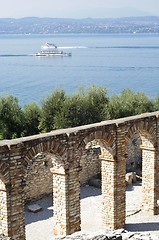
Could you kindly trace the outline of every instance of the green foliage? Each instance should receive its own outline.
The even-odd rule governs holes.
[[[19,137],[21,136],[21,133],[23,129],[23,114],[21,109],[17,98],[11,95],[6,97],[2,96],[0,98],[0,132],[1,138],[5,139],[9,139]]]
[[[156,98],[155,103],[155,110],[158,111],[159,109],[159,94]]]
[[[108,111],[107,107],[109,100],[108,96],[107,95],[107,88],[104,88],[93,85],[93,86],[86,89],[86,91],[83,90],[83,94],[86,99],[87,105],[86,113],[87,111],[87,113],[85,117],[87,118],[87,123],[93,123],[102,121],[108,118]]]
[[[55,114],[57,114],[60,112],[64,102],[66,98],[65,92],[64,90],[56,89],[54,92],[49,95],[48,96],[45,100],[44,98],[41,103],[42,107],[41,112],[40,123],[39,127],[42,132],[47,132],[55,129],[54,122]]]
[[[3,140],[3,136],[0,132],[0,140]]]
[[[38,105],[36,105],[38,104],[34,102],[29,104],[28,104],[24,106],[23,112],[24,116],[24,130],[22,135],[25,136],[27,136],[37,134],[39,133],[39,131],[40,115],[41,111]]]
[[[122,94],[118,95],[113,95],[109,98],[107,95],[107,88],[104,88],[93,85],[85,89],[83,88],[79,88],[78,92],[71,95],[66,95],[64,90],[57,89],[41,101],[41,108],[34,102],[24,106],[22,111],[17,98],[11,95],[6,97],[2,96],[0,98],[0,140],[9,138],[8,139],[37,134],[41,132],[48,132],[55,129],[72,127],[84,125],[102,121],[109,119],[115,119],[140,114],[146,112],[151,112],[159,109],[159,94],[154,102],[148,96],[141,92],[135,93],[132,90],[128,89],[123,90]]]
[[[132,90],[128,89],[124,89],[121,95],[112,95],[110,99],[109,106],[110,119],[115,119],[130,116],[140,114],[146,112],[150,112],[154,111],[154,101],[150,99],[149,98],[148,96],[141,92],[137,93],[134,93]]]
[[[71,96],[69,96],[66,98],[60,111],[55,114],[54,120],[55,124],[55,128],[65,128],[79,126],[97,122],[104,120],[107,116],[107,110],[106,112],[107,106],[106,108],[108,101],[107,90],[106,88],[98,87],[95,85],[91,86],[93,87],[88,87],[85,91],[83,88],[79,88],[79,91]]]

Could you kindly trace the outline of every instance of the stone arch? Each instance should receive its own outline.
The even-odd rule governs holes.
[[[114,158],[116,153],[115,148],[115,141],[113,136],[108,132],[104,131],[100,130],[93,131],[87,135],[83,136],[80,141],[78,146],[80,158],[81,171],[80,176],[81,174],[81,184],[85,183],[92,177],[101,173],[101,160],[99,159],[101,156],[107,159],[111,158],[113,159]]]
[[[126,135],[125,140],[125,148],[128,144],[128,140],[132,138],[135,133],[139,134],[141,139],[141,143],[140,147],[142,151],[142,211],[152,213],[150,214],[154,214],[156,213],[157,205],[157,196],[156,191],[157,193],[156,173],[155,168],[156,170],[156,147],[155,149],[156,143],[156,130],[154,126],[152,120],[151,123],[146,121],[142,121],[139,123],[134,123],[129,129],[129,130]]]
[[[146,140],[148,145],[148,140],[150,145],[155,145],[156,137],[156,132],[154,127],[153,124],[145,121],[143,123],[142,121],[140,122],[138,124],[138,122],[131,125],[127,132],[125,136],[125,150],[128,144],[129,139],[137,132],[140,134],[142,141],[146,142]],[[150,144],[151,143],[153,144]]]
[[[39,153],[46,152],[56,154],[60,156],[62,160],[61,161],[61,166],[62,164],[65,168],[66,160],[66,150],[65,146],[61,143],[58,142],[54,140],[49,140],[47,141],[41,141],[43,142],[36,144],[32,144],[34,145],[30,147],[28,151],[24,154],[23,158],[22,165],[24,169],[25,170],[27,166],[34,157],[35,156]]]
[[[23,158],[22,162],[23,174],[25,175],[27,170],[27,166],[33,164],[34,160],[34,157],[38,154],[44,152],[51,153],[55,155],[58,155],[59,157],[58,162],[59,160],[59,164],[65,168],[66,168],[67,164],[67,162],[66,158],[67,152],[66,148],[63,144],[53,140],[49,140],[47,141],[41,142],[37,144],[36,143],[34,144],[25,152],[24,153],[22,158]]]
[[[80,148],[83,149],[84,149],[89,142],[91,142],[96,139],[97,140],[104,143],[104,142],[108,144],[106,145],[110,147],[113,149],[114,152],[115,148],[115,140],[113,136],[108,132],[100,130],[98,131],[94,131],[90,133],[82,139],[82,140],[79,145]]]
[[[54,162],[58,161],[58,157],[56,157],[56,161],[54,160],[56,155],[48,153],[49,152],[42,152],[34,156],[32,160],[30,160],[25,170],[24,179],[23,178],[24,188],[24,196],[25,202],[27,202],[37,200],[52,193],[53,189],[53,175],[51,171]]]
[[[34,167],[36,163],[36,156],[41,154],[44,153],[47,155],[52,156],[56,156],[56,159],[54,158],[51,159],[52,163],[52,165],[49,164],[49,168],[48,170],[52,176],[52,189],[54,200],[54,220],[55,218],[54,228],[55,228],[57,224],[61,230],[61,224],[57,219],[63,215],[65,219],[65,204],[61,204],[61,208],[59,211],[58,205],[59,205],[61,201],[65,202],[65,194],[64,196],[65,188],[64,190],[65,186],[66,179],[65,174],[66,176],[67,160],[67,150],[64,144],[57,141],[53,139],[48,139],[50,140],[39,142],[37,143],[36,141],[32,143],[30,141],[30,147],[25,149],[23,145],[22,159],[23,181],[23,195],[26,183],[26,178],[28,169],[32,166]],[[43,166],[47,165],[47,159],[44,159],[40,162],[44,165]],[[31,196],[29,200],[34,200],[34,195],[33,197]],[[39,198],[35,196],[35,200]],[[61,233],[61,235],[63,230],[62,228]],[[38,188],[37,190],[37,195],[38,193]],[[58,209],[58,211],[55,210]]]
[[[89,134],[83,138],[80,144],[81,150],[82,150],[86,147],[88,143],[93,141],[94,139],[97,140],[97,141],[100,146],[101,151],[101,155],[99,157],[99,161],[101,162],[101,166],[102,190],[102,223],[103,227],[108,228],[117,228],[119,223],[117,223],[116,212],[115,210],[116,206],[116,191],[117,193],[116,184],[116,165],[117,167],[116,158],[116,141],[113,135],[109,132],[98,130],[100,131],[96,131]]]
[[[128,143],[125,154],[126,160],[126,171],[128,172],[132,172],[137,171],[137,174],[140,175],[141,175],[142,161],[142,151],[140,147],[141,144],[142,146],[142,142],[140,133],[138,131],[134,133],[129,140]]]
[[[28,201],[35,200],[43,196],[45,189],[44,190],[38,191],[36,184],[34,182],[34,187],[36,192],[30,187],[26,186],[26,185],[28,178],[28,174],[31,169],[32,171],[35,176],[39,175],[38,174],[34,174],[34,171],[37,171],[35,164],[37,164],[38,155],[44,155],[44,154],[48,156],[56,156],[56,161],[54,160],[55,158],[52,158],[52,164],[49,163],[50,169],[47,170],[51,178],[52,173],[50,172],[58,169],[62,169],[63,173],[65,168],[66,168],[66,151],[65,146],[61,143],[57,142],[53,140],[43,141],[37,144],[33,144],[25,153],[22,158],[23,177],[22,182],[23,180],[24,190],[24,197],[25,201]],[[38,163],[45,169],[47,169],[42,166],[47,166],[47,164],[48,160],[43,156],[43,160]],[[49,193],[49,190],[46,190],[46,194]],[[31,178],[35,177],[30,174]],[[33,193],[29,195],[29,191]],[[33,182],[30,178],[29,180],[33,183]],[[38,169],[40,173],[40,168],[38,168]],[[46,174],[44,173],[43,177]],[[33,171],[33,169],[30,168],[34,168],[34,170]],[[51,179],[49,180],[47,181],[51,181]]]

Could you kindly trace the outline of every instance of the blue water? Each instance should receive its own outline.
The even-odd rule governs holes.
[[[159,93],[159,34],[83,34],[59,34],[57,35],[0,35],[0,94],[6,95],[11,94],[18,97],[21,105],[34,101],[38,102],[56,88],[64,88],[67,93],[72,93],[78,90],[78,86],[84,85],[96,84],[100,86],[106,86],[109,90],[109,94],[121,93],[124,88],[130,88],[135,91],[142,91],[152,98],[155,98]],[[64,47],[64,51],[68,51],[72,53],[72,57],[37,57],[32,55],[40,50],[40,46],[46,42],[54,43],[60,47]]]

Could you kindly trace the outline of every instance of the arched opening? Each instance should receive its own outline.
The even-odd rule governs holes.
[[[143,212],[147,212],[151,214],[156,214],[157,200],[156,189],[157,191],[156,184],[156,154],[155,145],[154,141],[157,139],[154,139],[152,135],[145,131],[141,131],[140,134],[141,134],[142,144],[140,147],[142,150],[142,210]]]
[[[53,161],[55,157],[51,154],[46,152],[42,152],[35,155],[28,165],[26,170],[24,179],[25,183],[24,190],[24,198],[26,202],[33,201],[37,200],[47,195],[52,193],[53,189],[53,178],[52,174],[50,170],[53,166]]]
[[[25,184],[24,189],[25,211],[26,236],[26,240],[37,240],[50,239],[53,234],[53,230],[54,222],[53,215],[58,218],[61,210],[57,209],[52,210],[54,203],[57,207],[56,199],[59,199],[56,194],[60,194],[60,190],[62,183],[61,179],[64,176],[56,174],[52,174],[59,171],[64,171],[63,163],[60,156],[57,154],[48,152],[44,151],[46,152],[41,152],[36,155],[30,160],[28,164],[25,172],[24,183]]]
[[[80,182],[81,186],[80,190],[81,202],[81,230],[84,231],[96,231],[101,228],[102,224],[101,213],[101,203],[102,199],[101,190],[101,162],[98,156],[102,153],[101,152],[100,144],[98,140],[94,140],[86,144],[85,148],[82,152],[82,153],[80,161],[81,170],[80,175]]]
[[[114,200],[113,199],[114,195],[113,190],[114,192],[114,183],[113,179],[114,175],[114,153],[112,148],[105,140],[101,139],[94,139],[86,144],[81,159],[81,165],[82,169],[81,172],[81,176],[82,182],[85,177],[85,185],[81,187],[81,229],[89,231],[96,231],[103,228],[103,225],[109,227],[115,221],[110,216],[113,209]],[[111,194],[112,196],[112,204],[111,201]]]
[[[127,218],[141,211],[142,201],[142,151],[140,147],[142,143],[141,136],[139,132],[137,130],[131,137],[128,141],[126,152],[125,157],[126,155],[126,218]]]
[[[148,132],[148,130],[140,129],[136,127],[136,131],[132,131],[132,133],[128,142],[127,155],[130,155],[133,148],[129,148],[129,144],[134,144],[135,145],[134,149],[138,148],[136,152],[133,156],[134,156],[134,163],[136,160],[136,172],[139,177],[142,181],[138,183],[133,186],[129,186],[131,197],[131,204],[136,207],[127,217],[126,221],[127,225],[126,224],[126,229],[130,231],[142,231],[144,225],[147,226],[146,229],[148,231],[153,228],[151,226],[149,230],[149,226],[151,225],[149,214],[156,215],[157,203],[157,184],[156,173],[157,175],[156,166],[156,152],[155,145],[156,137],[154,134],[153,128],[151,128],[151,133]],[[136,193],[131,192],[135,188]],[[133,224],[134,218],[136,223],[137,224]]]

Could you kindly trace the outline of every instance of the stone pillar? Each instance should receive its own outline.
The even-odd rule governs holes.
[[[102,190],[103,200],[102,204],[103,208],[102,213],[103,217],[103,228],[119,229],[125,227],[126,207],[125,195],[126,189],[125,175],[126,173],[126,160],[124,155],[125,153],[125,125],[120,126],[116,123],[114,126],[114,142],[111,148],[108,147],[103,151],[102,156],[98,157],[102,160]]]
[[[119,166],[121,165],[113,159],[106,159],[102,156],[99,157],[102,162],[101,166],[102,165],[101,169],[102,173],[102,216],[103,228],[118,229],[123,228],[125,225],[125,173],[123,177],[122,175]],[[123,179],[124,177],[124,181],[123,183]]]
[[[5,234],[3,235],[8,236],[8,219],[7,208],[8,210],[7,205],[8,205],[7,202],[7,193],[6,188],[4,183],[0,180],[0,234]]]
[[[0,198],[1,216],[0,220],[1,222],[1,232],[7,236],[17,240],[25,240],[25,213],[24,209],[23,190],[23,186],[22,181],[23,177],[23,173],[21,161],[21,153],[20,148],[12,146],[11,145],[9,149],[7,145],[5,153],[1,152],[2,156],[1,163],[1,169],[0,194],[1,200]]]
[[[66,170],[62,167],[58,168],[60,169],[56,169],[52,168],[51,170],[53,173],[53,193],[54,215],[54,224],[53,229],[54,235],[68,235],[80,230],[80,222],[81,224],[80,217],[80,196],[79,169],[77,168],[71,167],[70,169]]]
[[[156,157],[155,148],[151,147],[144,146],[140,146],[140,147],[142,150],[142,210],[143,212],[147,212],[151,214],[156,214],[157,208],[157,196],[156,192],[157,188],[156,173],[157,175],[156,162]]]
[[[1,232],[6,236],[14,238],[12,239],[21,240],[25,240],[25,217],[24,204],[22,196],[23,193],[21,187],[15,188],[14,189],[11,185],[7,185],[0,189],[0,193],[1,201],[0,205],[1,209],[1,220],[0,218]]]

